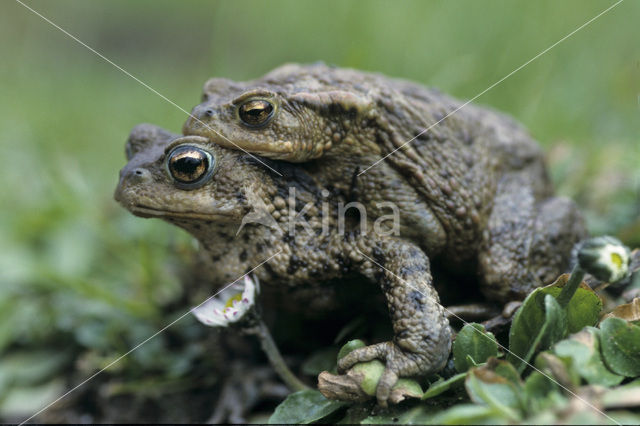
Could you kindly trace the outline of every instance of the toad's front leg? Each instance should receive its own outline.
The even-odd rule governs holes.
[[[361,265],[361,270],[366,276],[379,282],[385,295],[394,330],[394,339],[355,350],[340,360],[338,366],[340,370],[345,371],[357,363],[378,359],[386,363],[386,367],[377,387],[376,394],[379,403],[385,407],[392,388],[401,376],[424,375],[438,371],[445,365],[450,351],[451,341],[451,332],[437,293],[433,287],[428,258],[418,247],[405,241],[390,238],[364,244],[357,244],[364,259]]]

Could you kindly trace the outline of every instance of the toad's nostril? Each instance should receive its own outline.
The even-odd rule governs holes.
[[[209,108],[208,108],[202,113],[203,117],[210,118],[214,115],[214,113],[213,109]]]
[[[151,178],[151,174],[147,169],[143,168],[136,168],[132,170],[131,171],[131,177],[135,180],[139,181],[143,181]]]

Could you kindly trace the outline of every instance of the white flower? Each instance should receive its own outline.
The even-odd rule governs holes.
[[[581,268],[601,281],[613,283],[627,277],[629,273],[630,250],[617,239],[609,236],[604,236],[590,239],[582,243],[578,251],[578,261]]]
[[[246,274],[242,279],[230,285],[222,291],[216,296],[209,299],[200,305],[192,309],[192,312],[200,322],[206,325],[214,327],[226,327],[230,324],[239,321],[255,305],[255,297],[259,290],[258,280],[254,280]]]

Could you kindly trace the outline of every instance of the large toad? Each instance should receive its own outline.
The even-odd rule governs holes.
[[[416,140],[410,151],[401,151],[360,176],[357,172],[380,158],[380,147],[401,136],[391,134],[372,141],[370,149],[337,156],[330,155],[298,164],[270,160],[220,146],[219,141],[200,136],[179,137],[150,124],[134,127],[127,144],[128,164],[122,169],[115,197],[125,207],[138,216],[161,218],[187,230],[199,240],[211,267],[211,280],[223,286],[268,260],[253,272],[266,285],[306,286],[358,273],[378,284],[385,296],[393,327],[394,339],[355,350],[339,362],[342,371],[361,361],[380,359],[387,365],[377,389],[377,399],[385,405],[397,377],[432,373],[442,368],[448,357],[451,339],[450,328],[433,285],[430,258],[460,274],[479,277],[480,289],[489,300],[503,302],[523,297],[530,289],[550,281],[567,268],[570,249],[584,234],[581,216],[570,201],[553,197],[539,149],[520,128],[507,119],[490,112],[474,108],[456,118],[456,126],[441,129],[438,134]],[[385,112],[387,121],[412,121],[402,105],[395,111],[390,104]],[[359,201],[360,215],[344,213],[346,202]],[[273,221],[246,221],[239,235],[235,236],[244,218],[266,216]],[[344,110],[328,108],[322,114],[343,118]],[[432,98],[442,111],[453,107]],[[361,127],[363,132],[376,131],[374,124]],[[414,116],[413,130],[423,122]],[[294,123],[292,116],[282,126]],[[385,216],[394,211],[393,221]]]
[[[183,127],[183,134],[204,136],[219,145],[274,159],[305,164],[304,169],[317,176],[322,175],[322,183],[349,200],[366,204],[369,215],[382,215],[381,202],[392,201],[400,206],[402,236],[413,239],[429,256],[446,252],[445,261],[451,265],[465,264],[473,274],[475,267],[470,261],[479,260],[479,273],[486,285],[485,292],[495,299],[503,300],[520,297],[535,284],[547,282],[565,265],[567,249],[584,231],[580,216],[570,201],[554,199],[540,148],[519,125],[509,118],[491,110],[466,104],[432,89],[407,81],[356,70],[333,67],[319,63],[310,65],[286,64],[255,80],[244,82],[213,78],[205,83],[202,103],[195,107]],[[556,236],[561,234],[573,236],[561,243]],[[544,233],[534,231],[541,223]]]

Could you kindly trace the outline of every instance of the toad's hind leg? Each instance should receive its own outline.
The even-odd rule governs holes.
[[[538,200],[527,176],[515,174],[505,176],[498,186],[494,204],[479,252],[479,273],[483,283],[482,291],[491,300],[504,301],[521,300],[534,288],[551,282],[559,275],[568,270],[572,248],[577,242],[586,237],[586,230],[583,219],[576,206],[571,200],[559,196]]]
[[[418,247],[406,241],[389,238],[359,245],[366,258],[360,266],[361,272],[366,276],[380,283],[386,299],[393,326],[394,339],[355,350],[339,360],[338,366],[341,371],[348,369],[356,363],[379,359],[386,363],[385,369],[376,389],[376,395],[380,405],[386,405],[392,388],[401,376],[422,375],[438,371],[446,362],[450,349],[451,339],[449,323],[444,314],[444,309],[439,303],[438,295],[433,287],[428,258]]]

